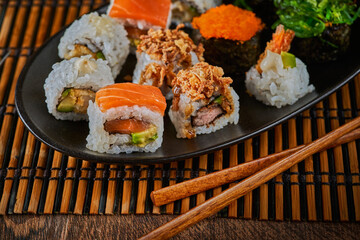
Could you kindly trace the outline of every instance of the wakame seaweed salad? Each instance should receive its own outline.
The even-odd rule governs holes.
[[[292,51],[303,60],[307,62],[324,62],[336,60],[338,56],[346,51],[350,43],[351,26],[358,17],[360,13],[360,8],[351,0],[274,0],[274,4],[277,9],[277,14],[279,19],[274,25],[282,24],[286,27],[295,31],[296,38],[293,43]]]

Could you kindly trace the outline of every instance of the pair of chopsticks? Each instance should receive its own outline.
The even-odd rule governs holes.
[[[146,235],[140,239],[167,239],[175,235],[198,222],[214,214],[230,204],[233,201],[245,195],[308,157],[323,150],[358,139],[360,135],[360,118],[359,116],[348,123],[309,144],[300,146],[278,153],[230,168],[226,169],[198,178],[155,191],[150,194],[155,206],[163,205],[172,201],[192,195],[242,178],[248,176],[248,177],[227,190],[192,209]]]

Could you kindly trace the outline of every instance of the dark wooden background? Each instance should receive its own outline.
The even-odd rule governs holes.
[[[14,215],[0,217],[0,239],[135,239],[149,232],[155,228],[169,221],[175,217],[170,215],[116,215],[112,216],[102,215]],[[197,224],[173,238],[176,239],[286,239],[359,239],[360,235],[360,223],[311,222],[265,221],[219,218],[211,217]]]

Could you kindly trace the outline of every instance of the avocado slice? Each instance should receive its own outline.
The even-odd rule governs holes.
[[[76,102],[76,98],[70,95],[68,95],[58,104],[57,109],[57,111],[62,112],[72,112],[74,110]]]
[[[223,96],[220,96],[216,98],[213,102],[218,104],[221,105],[223,101]]]
[[[291,54],[292,53],[284,52],[282,50],[281,55],[281,56],[284,68],[290,68],[288,67],[292,68],[296,67],[296,60],[295,55]]]
[[[155,125],[151,125],[151,127],[150,127],[144,131],[136,133],[131,133],[132,141],[133,144],[139,146],[139,147],[143,147],[147,145],[149,143],[157,139],[158,138],[157,133],[157,129]]]
[[[106,60],[106,59],[103,53],[101,52],[103,51],[98,51],[96,54],[96,59],[100,59],[98,58],[105,60]]]

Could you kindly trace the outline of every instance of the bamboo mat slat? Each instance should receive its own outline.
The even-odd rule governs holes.
[[[290,120],[256,137],[225,149],[190,159],[172,163],[138,166],[94,163],[64,155],[39,142],[24,126],[17,114],[14,104],[14,92],[17,80],[21,71],[31,54],[51,36],[80,16],[107,3],[107,0],[12,0],[8,1],[0,0],[0,58],[11,52],[0,69],[0,215],[29,213],[36,214],[181,214],[221,192],[235,183],[216,188],[160,207],[153,206],[149,196],[151,191],[248,161],[301,144],[311,142],[359,115],[360,107],[360,76],[357,76],[336,93]],[[360,221],[360,177],[359,168],[360,140],[349,143],[314,155],[250,193],[234,202],[216,215],[222,217],[268,220],[317,221]]]

